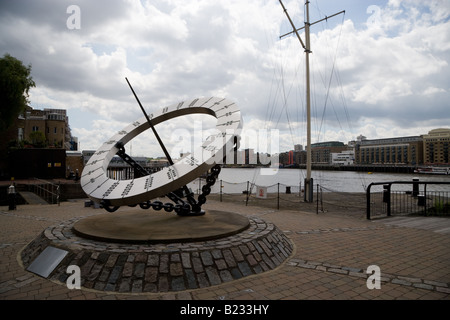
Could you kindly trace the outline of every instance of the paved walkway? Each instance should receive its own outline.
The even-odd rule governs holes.
[[[24,270],[18,257],[21,250],[46,228],[74,218],[106,213],[102,210],[84,206],[84,201],[65,202],[60,205],[21,205],[14,211],[8,211],[8,207],[0,207],[0,300],[34,300],[62,299],[67,300],[118,299],[175,300],[279,300],[283,299],[294,300],[370,300],[374,299],[391,300],[399,299],[416,300],[450,300],[450,235],[405,224],[390,224],[388,219],[369,221],[363,218],[365,214],[344,216],[330,212],[318,214],[291,210],[278,210],[236,203],[208,201],[204,209],[225,210],[261,219],[274,224],[287,235],[294,245],[294,251],[285,262],[273,270],[216,285],[174,292],[140,293],[112,293],[91,289],[68,289],[64,283],[47,280]],[[377,282],[370,280],[377,274],[367,273],[369,266],[377,265],[381,272],[380,289],[369,289]],[[143,210],[137,207],[132,210]]]
[[[383,222],[384,224],[402,227],[416,228],[425,230],[429,230],[437,233],[450,235],[450,219],[442,217],[425,217],[403,216],[397,217],[390,217],[389,219],[385,219]]]

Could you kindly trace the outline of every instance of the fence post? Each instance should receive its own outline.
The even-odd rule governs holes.
[[[419,180],[420,179],[416,178],[411,179],[413,180],[413,188],[412,195],[413,197],[417,197],[419,194]]]
[[[220,202],[222,202],[222,180],[220,180]]]
[[[248,195],[249,189],[249,181],[247,181],[247,185],[246,196],[246,207],[248,205],[249,193]]]
[[[371,220],[370,216],[371,206],[371,196],[370,191],[372,184],[372,183],[368,185],[366,192],[366,218],[369,220]]]
[[[383,202],[386,203],[387,209],[387,216],[391,216],[391,201],[390,196],[391,184],[384,184],[383,187]]]
[[[317,184],[317,201],[316,210],[316,214],[318,214],[319,208],[319,184]]]
[[[278,183],[278,187],[277,198],[277,210],[279,210],[280,206],[279,207],[280,201],[280,197],[279,192],[280,194],[279,190],[280,192],[280,183]]]
[[[301,181],[299,181],[299,196],[301,199]]]

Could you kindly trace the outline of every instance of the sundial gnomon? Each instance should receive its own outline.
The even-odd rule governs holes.
[[[205,213],[201,208],[210,192],[221,170],[220,166],[227,154],[238,148],[239,136],[242,126],[242,120],[240,110],[235,103],[227,99],[215,97],[198,98],[173,104],[148,114],[145,111],[136,94],[127,79],[129,85],[144,114],[142,118],[135,121],[117,133],[102,145],[89,160],[85,166],[80,181],[83,189],[90,199],[101,204],[106,210],[111,212],[115,211],[121,206],[133,206],[138,205],[144,209],[164,210],[168,212],[174,211],[179,215],[201,215]],[[167,151],[163,141],[155,129],[156,125],[177,117],[192,114],[205,114],[213,116],[217,119],[215,130],[201,145],[190,154],[174,162]],[[134,138],[151,127],[170,165],[154,173],[149,173],[126,153],[125,145]],[[116,154],[134,168],[135,175],[133,179],[125,180],[118,180],[108,177],[107,170],[109,163]],[[203,190],[196,200],[194,194],[185,186],[209,170]],[[164,196],[172,201],[165,203],[158,200],[152,202],[151,200]]]

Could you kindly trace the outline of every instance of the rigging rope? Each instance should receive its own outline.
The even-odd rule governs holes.
[[[342,20],[337,43],[334,55],[332,67],[330,75],[328,82],[328,85],[325,97],[324,108],[323,107],[322,117],[319,129],[319,134],[318,141],[320,141],[320,132],[321,132],[324,120],[327,107],[327,104],[330,98],[330,90],[334,73],[335,73],[336,64],[338,48],[340,43],[340,40],[342,32],[343,24],[344,20],[343,20]],[[334,107],[333,105],[333,109],[340,128],[342,131],[343,129],[341,123]],[[345,15],[344,13],[343,19],[344,19]]]

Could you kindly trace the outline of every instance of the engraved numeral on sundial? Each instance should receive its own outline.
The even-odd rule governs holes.
[[[191,107],[195,105],[198,101],[200,99],[196,98],[198,99],[194,99],[189,105],[189,107]]]
[[[113,183],[107,190],[103,195],[103,197],[105,197],[109,195],[117,186],[118,185],[120,184],[118,180],[117,182]]]
[[[169,180],[172,180],[177,178],[177,174],[176,170],[172,169],[174,168],[169,168],[167,174]]]
[[[234,113],[232,112],[226,112],[226,113],[216,118],[227,117],[228,117],[232,115]]]
[[[216,150],[217,149],[216,146],[210,145],[206,146],[202,146],[206,151],[210,151],[212,152]]]
[[[237,121],[229,121],[216,125],[219,126],[229,126],[233,124],[234,123],[236,123],[241,122],[239,120]]]
[[[198,165],[199,161],[199,160],[192,156],[190,156],[185,159],[186,163],[190,165],[191,166],[193,166]]]
[[[90,162],[85,165],[85,167],[94,165],[95,164],[99,161],[101,160],[95,160],[91,162]]]
[[[164,107],[162,110],[162,114],[163,114],[167,113],[169,108],[168,107]]]
[[[118,132],[118,134],[123,135],[127,134],[127,131],[123,130],[122,130]]]
[[[209,108],[212,108],[216,106],[220,106],[225,99],[222,99],[219,101],[214,102],[212,106]],[[218,111],[217,109],[216,112]]]
[[[123,197],[127,195],[133,186],[134,182],[135,181],[131,181],[125,188],[121,195]]]
[[[109,145],[116,143],[116,140],[109,140],[109,141],[105,143]]]
[[[86,174],[89,175],[90,175],[96,171],[102,168],[100,167],[97,168],[93,170],[91,170]]]
[[[144,188],[147,189],[151,187],[153,182],[154,177],[152,176],[151,176],[147,178],[145,184]]]
[[[140,122],[138,121],[136,121],[132,123],[133,126],[138,127],[140,124]]]
[[[176,109],[178,110],[183,106],[184,102],[181,102],[177,105]]]
[[[219,132],[219,133],[212,135],[208,136],[206,139],[206,141],[211,140],[213,141],[215,138],[222,138],[226,136],[226,132]]]
[[[211,100],[212,99],[214,98],[212,97],[209,98],[200,105],[200,107],[201,107],[212,108],[207,106],[206,106]]]
[[[235,104],[233,103],[232,103],[228,105],[225,105],[221,108],[214,111],[217,112],[218,112],[224,109],[227,109],[233,105]]]

